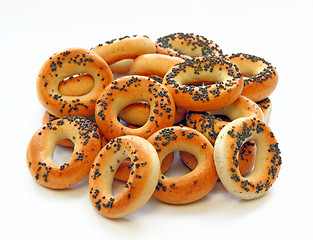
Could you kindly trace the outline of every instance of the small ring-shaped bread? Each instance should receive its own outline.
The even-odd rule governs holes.
[[[161,162],[168,153],[175,151],[185,151],[194,155],[198,160],[198,165],[194,170],[185,175],[178,177],[168,177],[163,174],[161,174],[154,196],[158,199],[164,202],[174,204],[181,204],[193,202],[203,197],[208,193],[209,193],[214,186],[217,180],[217,175],[214,164],[213,155],[213,148],[209,141],[200,133],[197,131],[188,127],[174,126],[159,130],[149,137],[148,140],[155,148]]]
[[[160,172],[160,162],[156,151],[148,141],[140,137],[134,136],[123,136],[112,140],[100,151],[91,168],[89,179],[90,199],[95,209],[104,216],[111,218],[119,218],[124,217],[134,212],[140,208],[149,200],[153,193],[157,184]],[[131,164],[130,174],[125,187],[119,195],[113,197],[112,189],[112,185],[115,173],[122,161],[127,158],[130,158]]]
[[[53,120],[44,125],[34,134],[29,143],[26,156],[29,171],[34,178],[41,184],[47,187],[55,189],[64,189],[72,186],[84,179],[89,173],[91,165],[101,148],[101,145],[99,131],[96,124],[84,118],[76,116]],[[56,165],[53,161],[53,155],[56,144],[63,139],[70,139],[74,144],[74,148],[73,153],[69,161],[60,166]]]
[[[112,40],[98,45],[90,50],[97,54],[101,57],[110,65],[122,60],[127,59],[133,59],[143,54],[152,53],[156,53],[156,48],[153,41],[146,36],[140,36],[135,35],[131,36],[127,36]]]
[[[133,135],[140,136],[147,139],[152,133],[160,129],[173,125],[175,113],[175,106],[173,98],[167,89],[161,84],[145,76],[125,76],[114,81],[108,86],[103,91],[97,101],[95,116],[96,121],[101,131],[108,140],[124,135]],[[142,126],[138,128],[130,128],[123,125],[118,120],[118,115],[121,110],[127,106],[134,103],[139,102],[140,101],[144,101],[149,103],[150,107],[150,113],[149,120]]]
[[[157,53],[184,58],[185,59],[190,59],[196,57],[201,57],[206,56],[210,57],[215,56],[223,56],[223,53],[219,46],[211,40],[209,40],[203,36],[193,34],[193,33],[174,33],[157,39],[156,44]]]
[[[56,53],[47,60],[40,69],[37,79],[37,94],[40,102],[48,112],[58,117],[71,116],[76,115],[85,117],[89,117],[93,115],[96,101],[101,92],[113,79],[113,75],[107,63],[100,57],[96,54],[85,49],[79,48],[72,48]],[[82,73],[86,73],[92,76],[94,83],[91,91],[81,96],[70,96],[62,95],[59,91],[59,85],[65,78]]]
[[[168,73],[164,76],[163,83],[169,90],[174,98],[177,107],[182,107],[188,110],[195,111],[204,111],[217,110],[231,104],[238,98],[242,91],[243,87],[243,79],[237,68],[226,59],[213,57],[211,58],[198,58],[180,63],[171,68]],[[199,82],[206,82],[211,84],[209,85],[203,86],[185,85],[188,84],[193,84]]]
[[[231,63],[235,64],[239,69],[245,79],[244,80],[244,85],[242,95],[247,97],[252,100],[256,102],[260,101],[268,97],[275,89],[277,85],[278,81],[278,74],[275,68],[270,63],[259,57],[253,55],[241,53],[238,53],[227,56]]]
[[[270,188],[277,178],[281,167],[282,162],[277,141],[273,133],[267,125],[259,119],[253,118],[239,118],[226,125],[221,131],[216,140],[214,150],[214,157],[216,169],[219,177],[225,188],[233,195],[241,199],[254,199],[261,196]],[[255,166],[252,172],[247,176],[243,177],[239,170],[238,158],[239,150],[245,142],[250,140],[253,140],[257,147]]]

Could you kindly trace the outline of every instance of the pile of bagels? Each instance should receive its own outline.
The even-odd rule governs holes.
[[[101,214],[109,218],[117,218],[124,217],[138,210],[153,196],[163,202],[171,204],[187,204],[198,200],[208,194],[219,179],[228,192],[241,199],[254,199],[263,195],[273,184],[278,176],[282,162],[277,140],[268,125],[272,107],[269,95],[275,90],[278,80],[278,75],[274,66],[260,57],[243,53],[225,54],[217,44],[203,36],[186,33],[173,33],[153,41],[147,36],[127,36],[105,42],[89,49],[79,48],[70,48],[53,54],[42,66],[38,75],[36,85],[38,98],[46,111],[42,119],[43,124],[30,139],[26,154],[27,166],[33,178],[39,183],[51,189],[65,189],[77,184],[89,175],[89,192],[92,205]],[[177,177],[170,177],[165,174],[174,160],[174,152],[179,152],[180,158],[190,170],[187,174]],[[53,156],[56,144],[73,148],[73,153],[67,162],[61,165],[54,162]],[[113,195],[112,186],[114,179],[125,182],[125,188],[117,195]]]

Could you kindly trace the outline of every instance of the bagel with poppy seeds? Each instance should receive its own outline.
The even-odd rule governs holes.
[[[56,53],[47,60],[40,69],[36,84],[37,88],[37,95],[40,102],[45,108],[50,113],[57,117],[71,116],[76,115],[86,117],[90,117],[94,115],[95,104],[98,97],[102,91],[113,80],[113,75],[107,63],[100,57],[96,54],[88,50],[80,48],[72,48]],[[64,95],[59,92],[59,85],[64,79],[80,73],[85,73],[91,75],[94,80],[93,88],[88,93],[81,96],[68,96]]]
[[[166,75],[164,76],[163,83],[170,91],[175,101],[176,106],[184,108],[191,111],[210,111],[219,109],[227,106],[234,102],[241,94],[243,87],[243,79],[241,74],[235,66],[226,59],[214,57],[208,58],[198,58],[179,63],[172,67]],[[210,85],[202,86],[186,85],[188,84],[192,84],[202,82],[210,83]]]
[[[242,95],[247,97],[252,100],[256,102],[260,101],[268,97],[275,89],[278,83],[278,73],[273,65],[262,58],[253,55],[241,53],[237,53],[235,54],[227,55],[227,57],[231,63],[235,64],[239,69],[242,74],[245,78],[244,81],[244,85]]]
[[[145,76],[125,76],[114,81],[104,89],[97,101],[95,115],[95,119],[101,131],[107,139],[110,139],[125,135],[134,135],[147,138],[154,132],[165,127],[173,125],[175,113],[175,103],[169,91],[161,84]],[[141,101],[149,102],[150,108],[150,113],[149,120],[142,126],[138,128],[129,128],[118,121],[118,115],[121,110],[127,106],[134,103],[140,102]]]
[[[161,174],[154,196],[158,199],[164,202],[174,204],[181,204],[190,203],[200,199],[210,192],[217,180],[217,175],[214,164],[213,155],[213,148],[209,141],[199,132],[188,127],[180,126],[175,126],[162,129],[149,136],[148,141],[153,145],[157,152],[160,160],[162,162],[164,158],[168,153],[176,151],[186,151],[194,155],[198,160],[198,165],[194,170],[180,177],[168,177],[163,174]]]
[[[113,139],[103,148],[101,150],[94,161],[90,171],[89,180],[90,200],[95,209],[102,215],[109,218],[119,218],[124,217],[138,210],[149,200],[153,193],[157,184],[160,173],[160,162],[155,149],[147,140],[137,136],[132,136],[124,136]],[[130,174],[123,190],[116,197],[112,193],[112,185],[115,173],[119,166],[122,160],[128,158],[131,160],[130,170]]]
[[[270,128],[261,120],[254,118],[239,118],[226,125],[221,131],[216,140],[214,148],[214,159],[216,168],[219,178],[226,189],[233,195],[241,199],[254,199],[259,197],[269,190],[277,178],[281,167],[282,162],[280,154],[281,154],[276,138]],[[239,170],[238,157],[239,151],[245,142],[250,140],[253,140],[257,147],[255,166],[252,172],[247,176],[242,176]]]
[[[47,187],[55,189],[62,189],[70,187],[76,184],[85,178],[89,173],[91,165],[101,148],[100,136],[98,128],[96,124],[82,117],[74,116],[53,120],[44,125],[34,134],[29,143],[27,149],[26,157],[28,169],[37,182]],[[53,161],[53,155],[56,143],[63,139],[70,139],[74,145],[73,153],[69,161],[60,166],[56,165]]]

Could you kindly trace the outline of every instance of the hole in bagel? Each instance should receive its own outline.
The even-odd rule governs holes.
[[[120,122],[124,125],[130,127],[132,124],[134,128],[142,126],[147,122],[150,115],[150,107],[148,103],[144,101],[141,101],[136,103],[130,104],[123,108],[119,113],[118,117]]]
[[[239,152],[239,157],[238,155],[239,163],[239,169],[242,176],[246,177],[250,175],[253,171],[255,166],[256,154],[257,150],[257,146],[254,141],[250,140],[251,141],[246,142],[241,148]]]
[[[114,178],[112,184],[112,192],[113,196],[116,196],[120,194],[124,188],[125,186],[125,182],[127,182],[129,177],[130,171],[130,160],[129,158],[125,158],[121,163],[118,168],[115,172]]]
[[[60,166],[61,166],[68,162],[71,157],[73,153],[73,148],[71,147],[67,147],[57,144],[54,150],[53,155],[53,161],[55,165]],[[69,141],[71,140],[65,139]]]
[[[67,96],[80,96],[88,94],[93,88],[95,83],[93,77],[90,75],[86,73],[79,73],[81,74],[77,74],[64,78],[61,82],[58,87],[60,94]]]
[[[174,154],[174,158],[172,163],[166,172],[164,172],[164,175],[168,177],[179,177],[187,174],[192,171],[191,170],[191,169],[187,167],[187,165],[183,163],[183,162],[181,159],[178,151],[175,151]]]

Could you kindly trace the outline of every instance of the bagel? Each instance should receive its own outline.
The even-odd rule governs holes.
[[[277,141],[273,133],[267,125],[261,120],[254,118],[239,118],[226,125],[221,131],[216,140],[214,148],[214,157],[216,169],[220,180],[226,189],[233,195],[241,199],[254,199],[263,195],[273,184],[277,178],[281,167],[282,162]],[[257,147],[255,166],[252,172],[247,176],[242,176],[239,170],[238,157],[239,150],[248,140],[253,140]]]
[[[229,61],[236,65],[239,69],[242,74],[245,78],[244,81],[244,85],[242,95],[247,97],[252,100],[256,102],[260,101],[268,97],[275,89],[277,85],[278,81],[278,74],[275,68],[270,63],[259,57],[253,55],[241,53],[229,55],[228,56]]]
[[[168,55],[158,54],[145,54],[138,56],[133,62],[130,68],[130,73],[133,75],[142,75],[147,76],[154,75],[159,76],[163,78],[166,73],[176,64],[180,62],[184,62],[184,59],[177,57],[173,57]]]
[[[130,68],[133,62],[133,59],[125,59],[121,60],[110,65],[109,65],[112,72],[113,73],[117,73],[115,74],[121,73],[125,73],[130,71]]]
[[[216,138],[223,127],[229,123],[214,115],[220,115],[227,116],[231,121],[243,117],[255,117],[261,120],[265,119],[263,113],[261,109],[256,103],[249,99],[243,96],[239,96],[237,100],[228,106],[218,110],[201,113],[197,112],[188,112],[186,116],[186,122],[187,126],[195,129],[203,134],[214,145]]]
[[[91,117],[94,113],[95,103],[102,90],[114,79],[112,73],[106,62],[96,54],[81,48],[72,48],[61,52],[56,53],[47,60],[40,69],[37,79],[37,93],[39,101],[45,108],[48,111],[52,114],[58,117],[70,116],[77,115],[85,117]],[[81,73],[86,73],[92,76],[94,80],[94,85],[91,91],[81,96],[68,96],[60,94],[58,87],[61,82],[66,78]]]
[[[134,135],[147,138],[154,132],[165,127],[173,125],[175,113],[175,106],[173,98],[166,88],[161,84],[145,76],[125,76],[114,81],[104,89],[97,101],[95,115],[95,119],[101,131],[108,140],[124,135]],[[151,107],[149,120],[141,127],[133,129],[125,126],[120,123],[117,118],[120,111],[127,106],[134,103],[139,102],[140,101],[147,101]]]
[[[112,41],[107,41],[92,48],[91,51],[97,54],[101,57],[110,65],[122,60],[127,59],[133,59],[143,54],[152,53],[156,53],[156,48],[153,41],[146,36],[140,36],[135,35],[131,36],[127,36],[111,40]]]
[[[269,124],[271,114],[272,110],[272,103],[270,99],[268,98],[266,98],[258,102],[256,102],[263,112],[264,118],[264,122],[267,124]]]
[[[55,189],[64,189],[73,186],[85,178],[89,173],[91,165],[101,148],[99,132],[96,124],[84,118],[76,116],[53,120],[42,126],[32,137],[27,148],[26,156],[28,168],[31,174],[37,181],[39,183],[47,187]],[[55,144],[63,139],[70,139],[75,145],[72,155],[68,162],[60,166],[56,165],[53,161],[53,156]]]
[[[210,57],[215,56],[223,56],[223,53],[219,46],[211,40],[209,40],[202,36],[196,35],[192,33],[173,33],[157,39],[156,44],[155,42],[156,48],[156,52],[160,54],[164,54],[172,56],[180,57],[186,59],[190,59],[194,57],[201,57],[206,56]]]
[[[198,160],[198,164],[196,168],[188,174],[178,177],[168,177],[163,174],[161,174],[154,196],[161,201],[173,204],[183,204],[193,202],[200,199],[210,192],[217,180],[217,175],[214,164],[213,155],[213,148],[209,141],[200,133],[197,131],[188,127],[180,126],[174,126],[159,130],[150,136],[148,140],[155,148],[161,162],[168,153],[176,151],[186,151],[194,155]]]
[[[90,200],[95,209],[102,215],[109,218],[119,218],[124,217],[136,211],[144,205],[149,200],[153,193],[157,184],[160,173],[160,163],[156,151],[148,141],[138,136],[122,136],[112,140],[103,148],[101,150],[94,161],[90,171],[89,180]],[[127,158],[130,158],[132,163],[129,178],[124,188],[120,194],[114,197],[111,190],[115,172],[122,160]]]
[[[169,90],[174,98],[177,107],[182,107],[188,110],[195,111],[206,111],[217,110],[227,106],[234,102],[238,98],[242,91],[243,85],[243,79],[241,75],[237,70],[237,68],[226,59],[213,57],[211,58],[198,58],[180,63],[171,68],[168,73],[164,76],[163,83]],[[193,84],[200,82],[208,82],[212,85],[202,86],[185,85],[188,84]]]

